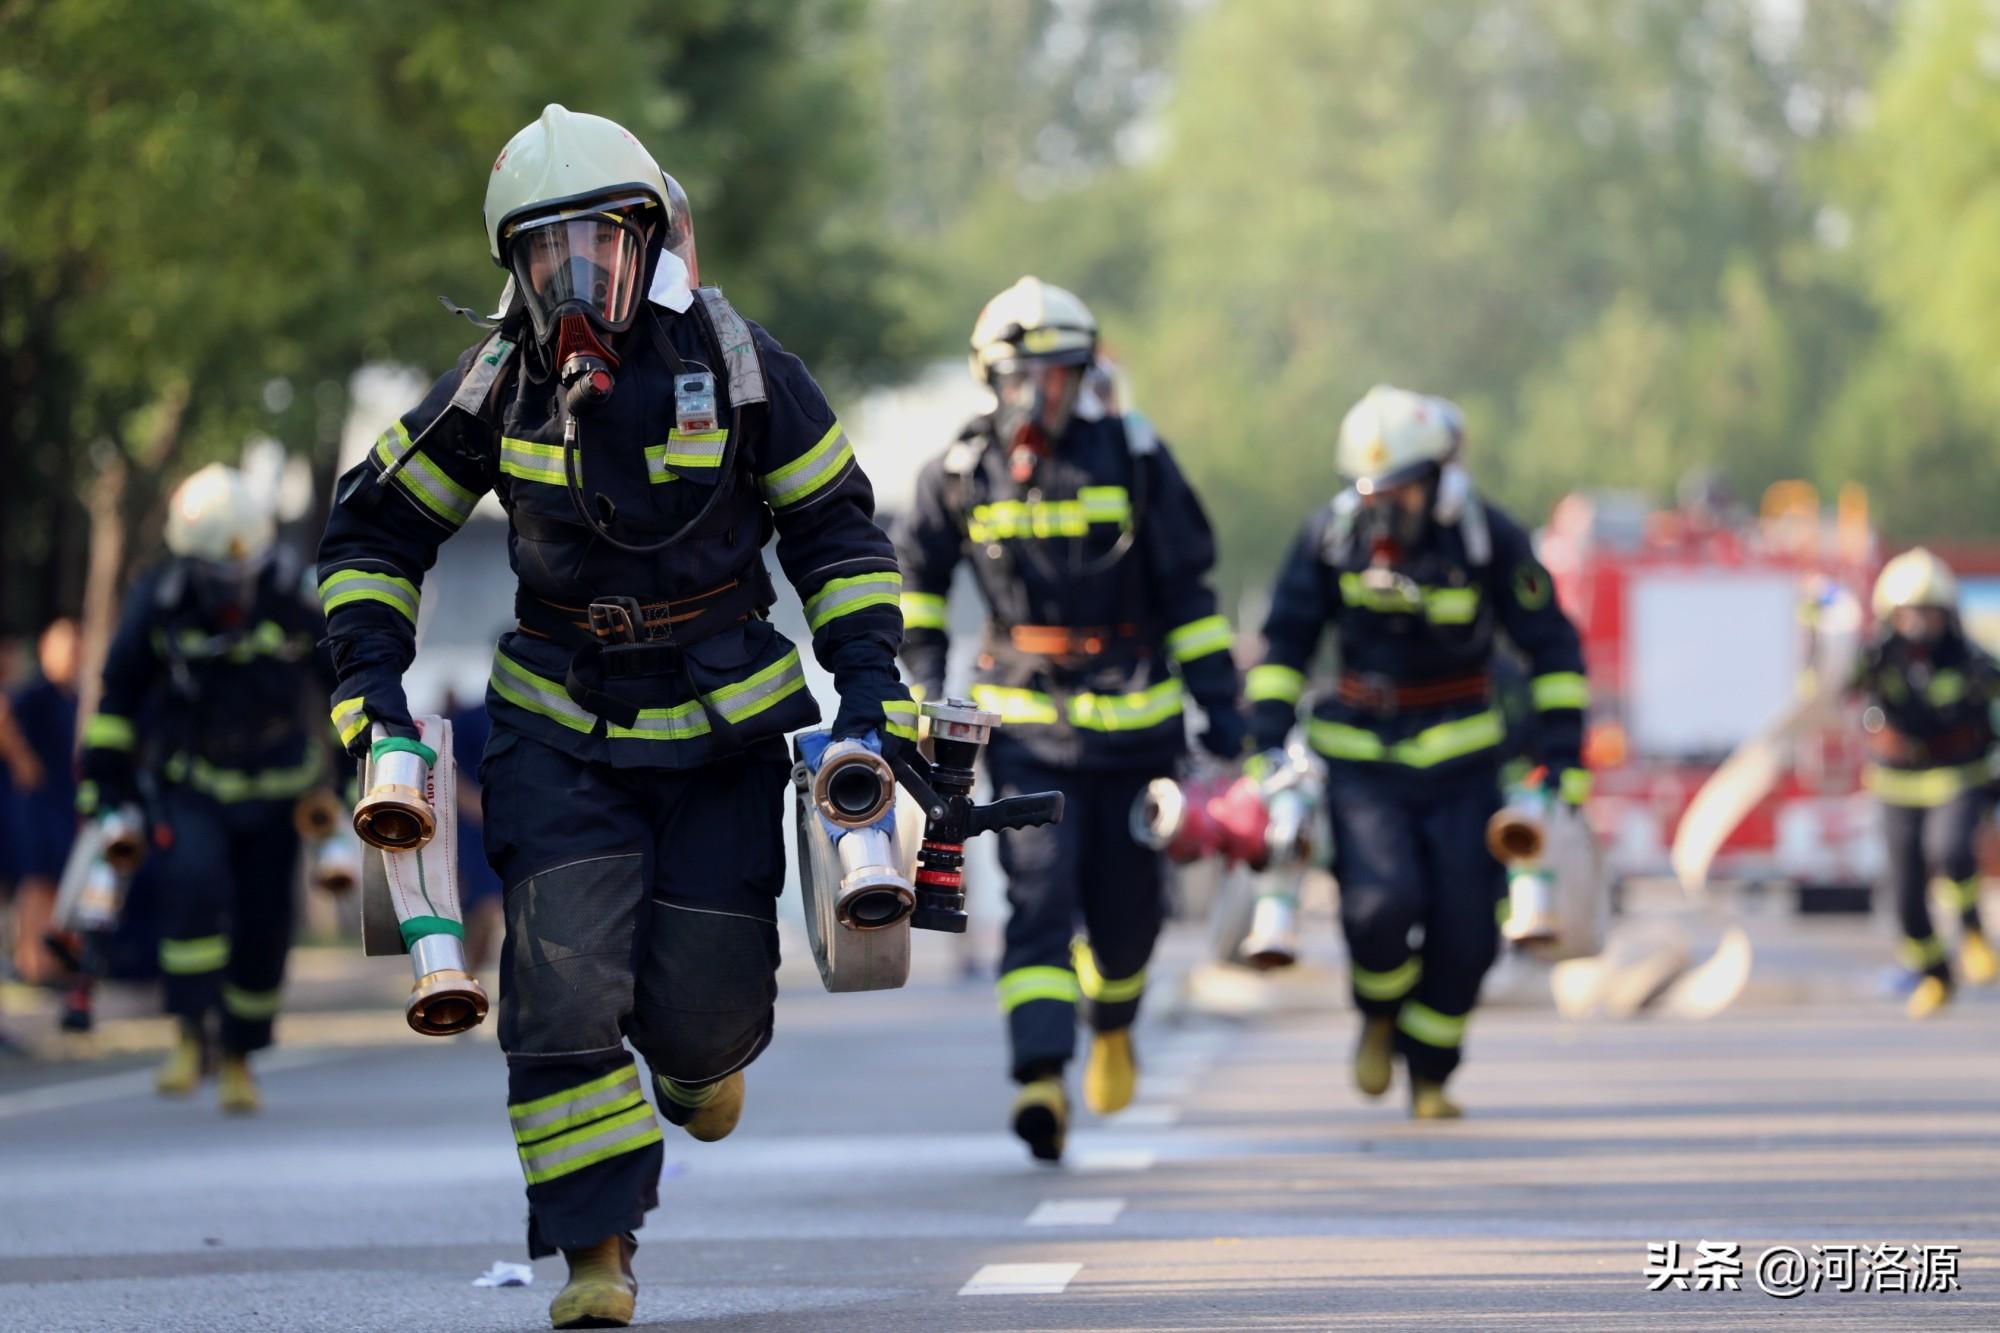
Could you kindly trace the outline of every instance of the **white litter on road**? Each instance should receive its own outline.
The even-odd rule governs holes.
[[[519,1287],[533,1285],[534,1273],[531,1265],[506,1261],[495,1261],[486,1272],[471,1281],[475,1287]]]
[[[1082,1268],[1082,1263],[1042,1263],[1038,1264],[994,1264],[982,1266],[959,1291],[960,1296],[974,1295],[1061,1294]]]
[[[1119,1198],[1094,1199],[1044,1200],[1026,1219],[1027,1226],[1093,1226],[1110,1225],[1116,1221],[1126,1206],[1126,1200]]]

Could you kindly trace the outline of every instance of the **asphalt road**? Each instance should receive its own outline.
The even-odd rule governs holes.
[[[1764,1328],[2000,1328],[2000,996],[1976,996],[1940,1022],[1913,1027],[1889,1004],[1748,1009],[1708,1024],[1565,1024],[1543,1010],[1497,1009],[1476,1018],[1459,1088],[1473,1115],[1457,1125],[1412,1125],[1395,1099],[1365,1104],[1343,1083],[1350,1014],[1295,1014],[1241,1027],[1208,1020],[1150,1021],[1141,1035],[1147,1082],[1132,1113],[1076,1127],[1066,1169],[1036,1168],[1001,1130],[1008,1093],[989,987],[935,982],[890,995],[835,997],[796,987],[783,1003],[776,1046],[752,1069],[745,1122],[727,1143],[701,1146],[669,1129],[664,1204],[640,1239],[641,1325],[688,1330],[1174,1330]],[[0,1329],[529,1330],[543,1327],[562,1264],[544,1260],[531,1289],[472,1286],[493,1260],[524,1260],[520,1188],[504,1113],[502,1059],[487,1038],[427,1043],[400,1033],[394,1013],[379,1017],[383,1045],[296,1047],[267,1061],[265,1114],[224,1120],[209,1101],[157,1102],[142,1065],[0,1071]],[[1782,1301],[1757,1290],[1755,1259],[1777,1245],[1958,1245],[1960,1290],[1936,1295],[1820,1290]],[[1743,1290],[1647,1291],[1648,1243],[1740,1243]]]

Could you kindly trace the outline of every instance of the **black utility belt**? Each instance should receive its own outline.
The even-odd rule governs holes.
[[[775,597],[767,575],[760,565],[747,575],[703,594],[681,599],[648,599],[627,595],[606,595],[579,606],[549,601],[521,589],[516,593],[516,621],[523,632],[574,649],[599,649],[607,663],[615,658],[635,665],[606,674],[637,676],[677,670],[679,650],[764,615]]]

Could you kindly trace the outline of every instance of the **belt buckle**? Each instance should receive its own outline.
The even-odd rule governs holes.
[[[594,599],[588,604],[589,627],[598,639],[607,644],[630,644],[640,642],[646,637],[643,612],[637,599],[628,595]]]
[[[1361,699],[1360,707],[1373,716],[1381,718],[1394,717],[1399,710],[1397,684],[1387,673],[1367,672],[1355,674]]]

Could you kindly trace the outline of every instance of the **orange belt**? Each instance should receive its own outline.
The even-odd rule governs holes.
[[[1484,701],[1490,693],[1490,678],[1484,672],[1419,684],[1403,685],[1373,673],[1346,672],[1341,675],[1338,686],[1338,698],[1342,703],[1371,713],[1386,714],[1404,710],[1419,710],[1458,703]]]
[[[1093,657],[1103,654],[1114,642],[1136,640],[1140,630],[1135,624],[1112,627],[1080,627],[1037,625],[1016,625],[1009,628],[1009,641],[1016,650],[1027,654],[1052,657]]]

